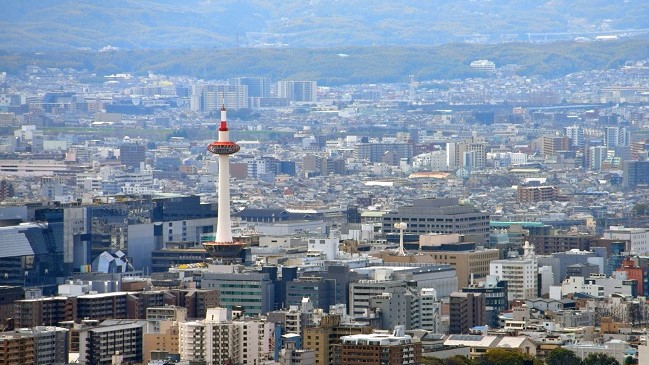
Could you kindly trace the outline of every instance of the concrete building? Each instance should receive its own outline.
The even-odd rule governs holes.
[[[584,128],[579,126],[572,126],[568,127],[565,127],[565,132],[566,136],[570,138],[570,143],[571,147],[581,147],[585,144],[584,133]]]
[[[340,365],[347,365],[365,363],[393,365],[399,365],[420,364],[421,360],[421,343],[413,340],[411,336],[405,334],[402,327],[397,327],[393,333],[378,333],[343,336],[340,344],[334,346],[335,357]]]
[[[477,250],[474,242],[461,242],[467,237],[456,234],[424,234],[420,235],[418,247],[412,247],[412,244],[405,245],[407,250],[414,253],[414,251],[429,255],[436,263],[449,265],[455,268],[457,274],[459,287],[464,287],[471,284],[471,278],[477,279],[486,277],[490,271],[490,262],[499,259],[500,254],[498,249],[483,249]]]
[[[598,237],[593,235],[577,234],[552,234],[550,235],[530,235],[525,238],[535,247],[535,252],[539,255],[549,255],[556,252],[564,252],[576,249],[581,251],[590,249],[590,243]]]
[[[508,297],[507,282],[499,280],[496,276],[488,275],[484,281],[462,288],[461,291],[465,293],[479,293],[484,295],[485,299],[485,309],[484,322],[492,328],[496,328],[500,326],[499,314],[508,308]]]
[[[36,365],[35,337],[29,334],[15,333],[9,333],[0,333],[0,364],[7,365],[21,364],[22,365]]]
[[[294,342],[289,342],[279,351],[279,359],[275,360],[281,365],[314,365],[316,364],[314,351],[312,350],[297,349]]]
[[[43,326],[38,326],[31,328],[20,328],[14,332],[25,335],[33,336],[34,340],[35,362],[36,365],[63,365],[68,363],[68,329],[59,327]]]
[[[179,323],[179,352],[182,360],[197,361],[204,361],[209,364],[218,365],[224,365],[232,362],[247,365],[260,364],[272,357],[271,352],[271,343],[273,338],[274,324],[261,319],[241,319],[232,320],[229,309],[224,308],[209,308],[205,320]]]
[[[178,324],[179,322],[166,320],[162,320],[155,324],[156,328],[152,330],[152,332],[143,334],[142,350],[143,362],[145,365],[151,360],[153,352],[164,352],[172,354],[179,354],[179,331]]]
[[[470,204],[461,204],[457,198],[445,198],[441,199],[420,199],[413,201],[412,205],[401,206],[395,211],[390,212],[382,216],[382,224],[384,235],[400,233],[394,227],[394,223],[405,222],[408,226],[404,233],[425,234],[429,233],[450,234],[456,233],[466,235],[477,236],[478,243],[485,243],[489,241],[489,214],[478,210]]]
[[[108,320],[103,322],[97,327],[90,328],[79,331],[79,363],[83,365],[112,365],[112,356],[118,353],[122,356],[124,362],[130,362],[135,363],[142,362],[143,358],[142,350],[143,336],[147,322],[145,321],[121,320]]]
[[[354,157],[359,160],[366,161],[373,163],[377,163],[382,162],[392,166],[397,166],[402,158],[410,162],[413,156],[413,146],[411,143],[403,142],[390,142],[380,143],[359,143],[354,146]]]
[[[525,253],[522,258],[515,259],[495,260],[490,263],[490,275],[494,275],[500,280],[508,281],[508,300],[525,299],[533,298],[537,296],[538,282],[538,264],[536,256],[534,252],[534,247],[527,242],[524,247]]]
[[[644,255],[649,254],[649,229],[645,228],[626,228],[623,226],[611,226],[609,229],[604,231],[602,238],[612,240],[623,240],[629,242],[628,249],[631,254]]]
[[[361,324],[357,323],[353,324],[345,324],[341,323],[341,315],[325,315],[318,325],[304,327],[304,333],[302,337],[303,341],[303,348],[307,350],[312,350],[315,355],[315,363],[323,365],[326,364],[332,364],[334,360],[334,346],[340,343],[340,338],[347,335],[362,334],[370,334],[373,330],[371,326]]]
[[[470,348],[470,358],[475,359],[479,357],[491,349],[500,348],[511,349],[516,350],[531,356],[535,356],[537,348],[536,344],[526,336],[504,336],[482,335],[462,335],[452,334],[444,342],[444,346],[465,346]]]
[[[590,354],[597,353],[603,353],[616,359],[621,364],[623,364],[625,358],[631,349],[628,343],[625,341],[614,339],[602,344],[597,344],[590,342],[581,342],[565,345],[562,347],[568,350],[573,351],[579,358],[583,359]]]
[[[146,148],[143,144],[127,141],[129,142],[122,143],[119,148],[120,154],[120,163],[126,166],[140,169],[140,164],[145,161],[145,156]]]
[[[449,326],[449,333],[454,334],[458,334],[469,333],[470,329],[476,326],[481,326],[487,324],[484,315],[486,307],[485,298],[484,294],[478,293],[455,292],[450,295],[449,302],[449,311],[450,315]]]
[[[559,188],[552,186],[519,186],[517,189],[517,202],[522,203],[534,203],[542,201],[556,201],[559,196]]]
[[[213,273],[209,272],[204,274],[201,283],[201,288],[216,290],[219,292],[219,306],[230,309],[234,307],[241,307],[244,311],[244,315],[249,316],[260,315],[268,312],[274,309],[273,305],[275,301],[275,286],[269,275],[265,273],[246,272],[242,273]]]
[[[76,309],[72,302],[66,297],[47,297],[49,298],[26,299],[19,300],[15,302],[15,311],[14,318],[16,328],[32,328],[41,325],[55,325],[63,321],[68,321],[76,319]]]
[[[354,269],[362,279],[349,284],[349,315],[354,316],[364,316],[369,313],[370,299],[398,287],[412,287],[421,290],[425,288],[434,288],[437,297],[441,298],[448,297],[450,293],[457,290],[457,278],[454,269],[447,265],[433,265],[403,266],[386,267],[388,266],[362,268]]]
[[[649,185],[649,161],[625,161],[623,171],[623,183],[625,187],[630,188],[634,188],[640,185]]]
[[[279,81],[277,84],[277,94],[279,98],[286,98],[293,102],[317,102],[317,81],[299,81],[289,80],[287,81]]]

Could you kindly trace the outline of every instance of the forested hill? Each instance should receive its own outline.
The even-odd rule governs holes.
[[[212,47],[223,48],[273,46],[301,48],[347,46],[434,45],[466,41],[489,42],[528,40],[530,33],[551,33],[550,38],[561,32],[568,39],[583,35],[590,37],[617,31],[649,28],[649,2],[645,0],[319,0],[115,0],[106,1],[86,0],[3,0],[0,15],[0,47],[7,50],[42,50],[85,48],[96,50],[109,45],[129,49],[197,48]]]
[[[122,72],[127,72],[144,75],[150,72],[172,75],[183,75],[207,79],[224,79],[240,76],[266,76],[274,80],[287,79],[301,79],[316,80],[323,85],[335,85],[357,83],[403,82],[408,81],[408,75],[414,75],[417,80],[462,78],[474,76],[485,76],[471,69],[469,65],[472,60],[487,59],[495,62],[498,68],[512,63],[518,65],[516,73],[520,75],[555,77],[582,70],[617,68],[628,61],[649,59],[649,39],[635,39],[622,41],[607,41],[586,43],[572,42],[538,43],[509,43],[494,45],[451,44],[429,47],[344,47],[309,49],[256,49],[246,48],[212,49],[140,50],[120,50],[103,52],[74,50],[70,51],[26,52],[0,52],[0,71],[15,73],[24,69],[28,65],[47,67],[85,69],[100,76]]]

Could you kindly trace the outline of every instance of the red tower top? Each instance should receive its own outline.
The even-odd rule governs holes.
[[[222,105],[221,112],[221,121],[219,131],[228,131],[227,123],[226,118],[226,109],[224,105]]]

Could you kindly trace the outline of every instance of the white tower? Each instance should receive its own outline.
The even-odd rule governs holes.
[[[219,156],[218,197],[217,231],[214,241],[202,243],[203,245],[212,256],[227,257],[236,256],[241,250],[243,243],[235,242],[232,237],[230,213],[230,182],[229,155],[236,153],[240,150],[240,146],[229,140],[229,130],[227,126],[226,112],[225,105],[221,109],[221,118],[218,141],[214,141],[208,147],[208,151]]]

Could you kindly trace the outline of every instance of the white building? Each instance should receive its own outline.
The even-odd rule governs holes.
[[[524,246],[525,252],[522,258],[499,260],[490,261],[490,275],[495,275],[499,280],[508,281],[508,300],[525,299],[533,298],[537,297],[538,277],[538,264],[533,245],[526,241]]]
[[[315,239],[309,239],[308,244],[308,252],[319,252],[325,256],[327,260],[335,260],[338,253],[339,240],[336,238],[317,238]]]
[[[584,342],[565,345],[562,347],[573,352],[582,359],[593,353],[603,353],[616,359],[621,364],[623,364],[629,350],[632,350],[627,342],[620,340],[614,339],[602,344],[597,344],[590,342]]]
[[[317,102],[317,81],[297,81],[289,80],[287,81],[279,81],[277,84],[277,93],[279,98],[287,98],[293,102]]]
[[[226,364],[230,362],[245,365],[260,364],[272,358],[271,345],[273,340],[274,324],[258,319],[230,320],[231,316],[226,308],[208,308],[205,320],[179,323],[179,349],[181,360],[192,361],[204,361],[208,364],[217,365]]]
[[[649,229],[645,228],[626,228],[623,226],[611,226],[609,229],[604,231],[603,236],[604,239],[617,240],[624,240],[629,241],[629,245],[628,249],[631,254],[642,255],[649,253]]]
[[[557,293],[556,291],[553,291],[553,296],[551,296],[551,299],[559,300],[563,297],[570,294],[579,293],[583,293],[589,295],[593,297],[602,298],[604,297],[604,288],[599,285],[587,282],[583,277],[573,276],[565,279],[562,283],[559,297],[556,297]]]

